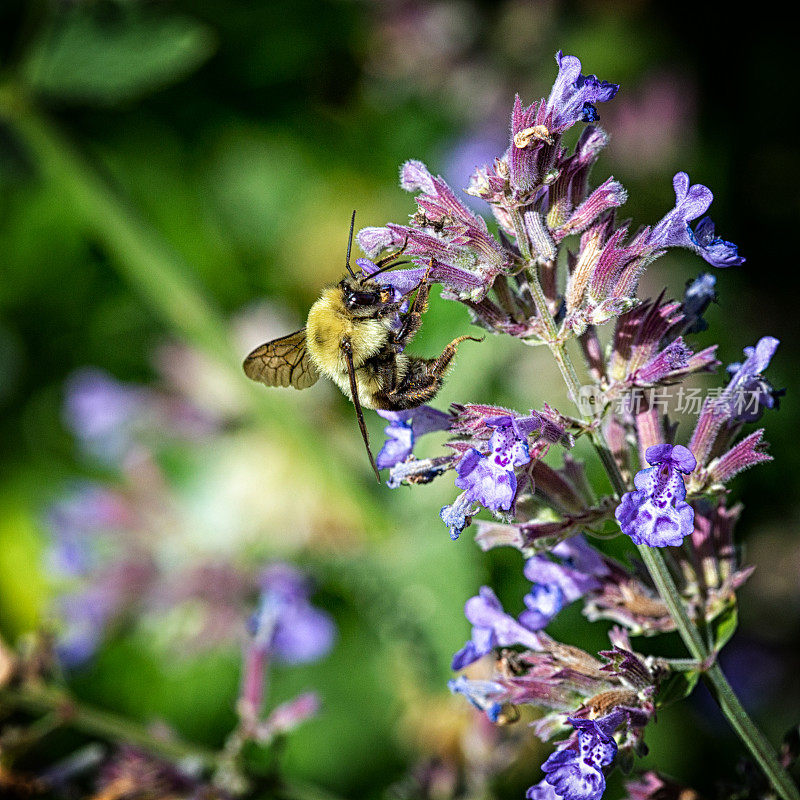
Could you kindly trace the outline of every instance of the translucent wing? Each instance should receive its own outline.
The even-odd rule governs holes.
[[[319,374],[310,359],[306,347],[306,333],[305,328],[288,335],[261,345],[250,353],[245,360],[243,366],[245,374],[251,379],[273,387],[293,387],[297,389],[306,389],[318,381]]]

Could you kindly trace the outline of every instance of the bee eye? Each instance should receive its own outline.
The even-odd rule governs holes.
[[[356,291],[352,293],[352,295],[346,298],[346,302],[349,307],[352,307],[357,305],[364,306],[376,305],[380,299],[378,293],[373,291],[367,292]]]

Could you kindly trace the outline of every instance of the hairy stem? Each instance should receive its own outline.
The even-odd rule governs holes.
[[[56,715],[62,725],[72,727],[88,734],[112,741],[136,745],[159,757],[169,761],[197,760],[206,768],[212,768],[216,765],[218,757],[216,753],[201,746],[172,738],[161,738],[154,735],[145,726],[108,712],[81,704],[63,690],[48,686],[0,688],[0,707],[8,707],[34,714]]]

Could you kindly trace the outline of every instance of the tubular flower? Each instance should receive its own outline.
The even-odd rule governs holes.
[[[546,774],[545,781],[553,786],[557,795],[566,800],[601,800],[606,784],[603,768],[609,766],[615,759],[618,748],[613,736],[614,731],[624,718],[624,713],[618,710],[599,719],[592,720],[569,718],[569,722],[575,727],[577,734],[577,747],[569,745],[554,752],[542,765],[542,769]]]
[[[506,647],[519,644],[535,650],[541,647],[540,638],[533,628],[525,624],[522,620],[518,621],[505,612],[499,600],[490,588],[485,586],[480,589],[478,596],[470,598],[465,605],[465,615],[473,626],[471,639],[453,656],[451,669],[460,670],[492,651],[496,647]]]
[[[630,536],[634,543],[657,547],[680,545],[684,537],[693,532],[694,510],[685,500],[686,491],[682,475],[691,473],[696,466],[696,459],[686,447],[662,444],[649,447],[646,452],[646,459],[652,466],[637,473],[634,480],[636,491],[624,494],[615,514],[623,533]]]
[[[704,217],[692,231],[690,223],[705,213],[713,199],[713,194],[708,188],[701,184],[690,185],[688,173],[680,172],[674,176],[673,183],[676,196],[676,205],[653,229],[649,237],[649,244],[654,249],[669,247],[683,247],[692,250],[713,266],[720,267],[738,266],[746,260],[738,255],[736,245],[715,236],[713,223],[709,217]]]

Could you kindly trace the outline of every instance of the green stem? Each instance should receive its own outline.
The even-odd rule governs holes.
[[[0,705],[17,709],[33,714],[57,715],[62,724],[103,739],[136,745],[161,758],[171,761],[197,760],[206,768],[210,769],[216,766],[218,757],[215,752],[201,746],[174,739],[158,739],[144,726],[109,712],[81,704],[64,691],[50,686],[7,688],[0,689]]]
[[[710,688],[725,716],[783,800],[800,800],[800,792],[780,763],[768,740],[755,725],[739,701],[716,662],[712,663],[711,652],[697,627],[691,619],[662,554],[657,548],[638,545],[639,552],[663,601],[667,608],[679,634],[692,657],[705,668],[703,678]],[[548,310],[545,297],[538,278],[536,260],[531,257],[531,249],[518,213],[512,216],[522,255],[527,259],[530,284],[538,315],[548,334],[548,346],[562,374],[573,402],[578,403],[580,381],[563,341],[558,339],[555,322]],[[594,427],[591,434],[592,443],[618,496],[626,492],[628,488],[600,428]],[[592,422],[591,418],[581,414],[585,421]]]

